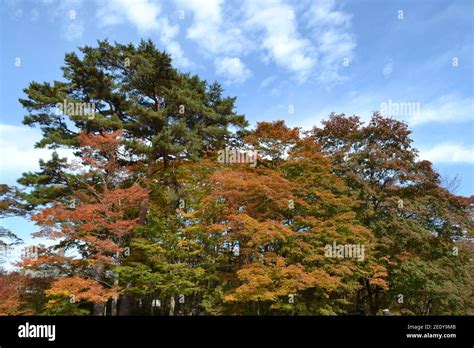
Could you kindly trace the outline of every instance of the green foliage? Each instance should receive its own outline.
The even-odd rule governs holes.
[[[26,173],[17,181],[27,189],[22,191],[2,185],[1,214],[17,215],[34,212],[43,236],[58,238],[58,243],[35,259],[22,262],[23,271],[46,271],[52,279],[29,283],[30,292],[18,297],[8,281],[3,281],[4,305],[12,315],[27,313],[55,315],[118,314],[189,315],[338,315],[359,311],[376,316],[383,307],[401,315],[473,314],[472,198],[458,197],[442,186],[442,181],[429,162],[419,160],[406,124],[376,113],[366,126],[357,116],[332,115],[322,126],[309,132],[287,127],[283,121],[257,123],[255,130],[249,130],[244,116],[234,111],[235,97],[224,97],[222,86],[173,69],[170,55],[157,49],[151,41],[143,41],[137,46],[99,41],[96,47],[82,47],[79,53],[66,54],[62,81],[31,83],[25,90],[26,98],[19,100],[28,112],[23,124],[42,129],[43,135],[37,147],[68,148],[87,166],[80,169],[54,153],[50,160],[41,160],[39,171]],[[219,149],[236,146],[259,151],[257,168],[242,164],[225,165],[217,161]],[[341,257],[325,255],[327,247],[334,244],[363,246],[365,255]],[[94,116],[57,111],[57,103],[94,103]],[[80,290],[83,302],[71,302],[67,296]],[[77,255],[66,257],[56,252],[67,247]],[[78,206],[70,207],[71,199],[78,199]],[[152,307],[153,300],[160,300],[160,307]]]

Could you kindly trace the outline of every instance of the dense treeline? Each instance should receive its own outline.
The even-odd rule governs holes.
[[[64,81],[30,84],[21,102],[28,112],[23,124],[40,128],[44,134],[37,147],[73,149],[78,161],[70,162],[54,153],[50,160],[40,162],[40,171],[24,173],[18,181],[20,189],[1,185],[1,216],[27,215],[40,227],[36,235],[54,240],[52,247],[41,246],[18,264],[18,271],[0,274],[0,314],[79,315],[341,315],[351,313],[378,315],[387,307],[394,314],[413,315],[473,314],[474,304],[472,198],[459,197],[446,189],[429,161],[419,161],[406,124],[376,113],[366,125],[358,117],[332,114],[327,121],[309,131],[289,127],[282,121],[258,123],[251,131],[244,116],[234,112],[235,98],[224,97],[221,86],[173,69],[169,55],[156,49],[151,40],[136,46],[101,42],[95,47],[86,47],[65,56]],[[20,243],[13,233],[3,229],[0,237],[6,247]],[[76,105],[87,105],[87,113]]]

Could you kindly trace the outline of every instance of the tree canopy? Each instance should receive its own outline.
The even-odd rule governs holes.
[[[285,121],[259,122],[250,130],[246,118],[235,110],[235,97],[226,97],[222,87],[173,68],[170,56],[156,48],[152,41],[143,41],[137,46],[99,41],[96,47],[81,47],[79,53],[66,53],[62,81],[29,84],[21,103],[27,111],[23,124],[41,129],[43,137],[35,146],[49,149],[67,148],[74,151],[75,162],[54,153],[50,159],[41,159],[39,171],[24,173],[18,181],[19,189],[2,185],[0,213],[27,216],[39,226],[36,236],[52,239],[52,246],[38,248],[34,256],[22,258],[17,271],[0,275],[0,315],[40,314],[45,315],[341,315],[353,313],[380,315],[384,307],[399,315],[446,315],[473,314],[473,199],[450,193],[429,161],[420,161],[407,124],[376,112],[366,125],[360,117],[332,114],[319,126],[307,131],[286,126]],[[10,231],[2,230],[0,240],[10,238],[9,246],[21,241]],[[219,161],[219,152],[225,150],[232,160],[228,162]],[[249,165],[248,153],[256,154],[256,165]],[[65,105],[88,105],[87,111]]]

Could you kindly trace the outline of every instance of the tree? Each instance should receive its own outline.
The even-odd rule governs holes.
[[[97,304],[104,304],[108,298],[114,298],[111,314],[116,314],[116,299],[119,283],[113,272],[115,267],[120,264],[131,233],[138,224],[138,214],[139,204],[148,195],[147,190],[135,182],[129,182],[128,175],[130,168],[119,166],[121,131],[96,135],[79,134],[83,154],[81,166],[72,166],[78,173],[74,178],[79,188],[70,195],[67,200],[56,200],[32,217],[42,229],[35,235],[60,241],[54,246],[50,247],[35,259],[27,259],[22,262],[22,266],[27,269],[39,269],[45,266],[57,270],[56,275],[61,278],[52,285],[49,295],[56,296],[72,290],[62,291],[62,287],[81,290],[76,296],[85,300],[98,300]],[[79,254],[80,258],[68,257],[52,252],[61,248],[65,250],[71,249]],[[97,305],[96,314],[104,310]],[[57,302],[49,301],[48,306],[52,306]]]
[[[25,279],[18,273],[11,273],[9,274],[0,274],[0,316],[9,315],[27,315],[32,312],[25,308],[25,304],[22,300],[22,286]]]
[[[7,185],[0,184],[0,217],[3,218],[18,215],[22,215],[22,204],[18,196],[18,190]],[[0,225],[0,264],[4,263],[11,251],[14,247],[22,243],[22,239],[17,236],[16,234]]]
[[[137,165],[138,169],[131,172],[132,180],[143,177],[151,177],[160,170],[161,184],[172,188],[176,193],[179,189],[175,175],[174,162],[181,160],[195,160],[216,149],[221,148],[234,137],[227,127],[245,127],[247,123],[244,117],[234,111],[235,98],[222,96],[223,90],[218,83],[209,84],[196,76],[180,73],[172,67],[169,55],[158,50],[151,41],[142,41],[138,46],[117,44],[112,45],[106,41],[99,41],[97,47],[84,47],[80,49],[82,57],[72,53],[66,55],[63,70],[64,81],[51,83],[32,83],[25,90],[27,98],[19,100],[29,113],[24,119],[24,124],[42,128],[44,138],[35,146],[52,148],[65,147],[77,150],[76,154],[81,155],[78,134],[83,131],[87,133],[98,134],[110,131],[123,130],[123,150],[126,155],[121,158],[120,165]],[[46,204],[51,200],[64,199],[78,189],[68,175],[64,161],[53,155],[51,161],[41,162],[41,172],[25,174],[20,182],[31,190],[24,198],[31,204],[37,206]],[[64,104],[75,106],[85,104],[91,105],[92,113],[58,112],[58,102],[65,111]],[[149,199],[145,199],[140,204],[139,223],[144,226],[147,222]],[[124,298],[122,307],[124,314],[129,313],[130,301]]]
[[[222,147],[231,136],[227,126],[244,127],[246,123],[244,117],[233,112],[235,98],[223,98],[221,86],[216,83],[209,85],[195,76],[179,73],[171,66],[171,59],[167,54],[157,50],[151,41],[142,41],[137,48],[132,45],[110,44],[106,41],[99,41],[97,48],[81,47],[82,59],[74,53],[66,55],[63,73],[66,82],[55,81],[53,85],[46,83],[32,83],[24,90],[28,98],[19,100],[30,113],[24,119],[24,124],[41,127],[44,137],[36,146],[55,148],[62,146],[78,149],[78,132],[94,133],[98,132],[124,130],[124,149],[129,155],[125,161],[142,163],[149,174],[155,173],[158,164],[167,167],[176,159],[196,159],[207,151]],[[33,185],[37,190],[57,180],[64,174],[60,161],[56,158],[54,167],[56,171],[40,183],[34,181],[42,174],[32,175],[21,183]],[[94,106],[92,114],[58,113],[57,103],[72,104],[89,103]]]
[[[151,41],[143,41],[137,46],[99,41],[96,47],[82,47],[79,53],[66,54],[62,81],[30,84],[20,101],[29,113],[23,123],[41,128],[43,135],[37,147],[70,148],[81,163],[73,164],[53,153],[50,160],[40,160],[40,171],[24,173],[19,182],[26,190],[2,187],[1,211],[10,214],[31,214],[41,229],[37,236],[55,239],[54,246],[39,248],[37,257],[23,260],[21,277],[11,276],[16,285],[3,282],[5,300],[0,302],[0,312],[11,303],[11,313],[62,315],[110,314],[195,315],[249,314],[254,315],[338,315],[356,311],[377,315],[385,306],[402,315],[461,314],[472,313],[472,199],[456,196],[447,189],[428,161],[419,161],[407,124],[376,113],[366,126],[357,116],[332,115],[321,127],[308,132],[286,126],[283,121],[257,123],[255,130],[248,130],[245,118],[234,111],[235,98],[224,97],[221,86],[173,69],[169,55],[156,49]],[[221,163],[218,150],[257,151],[256,166],[240,163]]]
[[[376,257],[380,265],[389,269],[389,282],[394,285],[390,291],[386,292],[379,285],[371,286],[369,282],[362,280],[364,287],[358,296],[361,307],[367,304],[371,314],[376,314],[382,304],[387,306],[398,305],[399,295],[412,296],[411,300],[419,304],[428,301],[435,312],[444,313],[445,310],[452,313],[454,309],[445,301],[435,301],[434,297],[443,298],[443,282],[450,277],[443,269],[447,267],[458,275],[458,282],[451,284],[451,295],[456,297],[457,307],[456,312],[463,313],[467,308],[466,299],[468,295],[465,290],[470,281],[466,271],[468,257],[466,251],[461,250],[455,255],[453,250],[459,240],[467,237],[472,229],[472,222],[466,213],[467,204],[463,199],[452,194],[442,187],[440,177],[432,168],[430,161],[418,161],[417,152],[411,145],[410,131],[405,123],[375,113],[369,123],[365,127],[358,116],[331,115],[329,120],[323,122],[323,128],[313,128],[313,137],[321,144],[323,153],[327,154],[332,160],[334,173],[345,180],[347,184],[357,195],[362,204],[356,210],[358,218],[366,227],[372,230],[377,240]],[[413,292],[412,285],[405,276],[407,271],[411,271],[411,277],[434,275],[436,279],[431,281],[437,286],[431,288],[429,296],[422,291]],[[428,309],[413,312],[427,315]],[[432,291],[437,291],[439,295],[433,296]]]
[[[218,275],[212,286],[213,290],[207,301],[217,313],[252,314],[334,314],[348,311],[348,300],[344,298],[353,295],[358,288],[358,277],[365,276],[372,282],[384,286],[385,269],[368,260],[361,263],[354,259],[326,259],[324,252],[325,245],[336,241],[341,244],[354,243],[363,244],[370,251],[371,241],[370,231],[360,225],[351,210],[357,203],[343,182],[330,172],[330,162],[319,153],[319,149],[310,138],[300,138],[298,130],[287,128],[281,120],[274,123],[262,123],[245,138],[261,153],[257,169],[241,163],[214,171],[211,175],[210,191],[197,209],[188,215],[192,220],[187,230],[197,233],[198,240],[206,246],[205,253],[211,255],[215,271]]]

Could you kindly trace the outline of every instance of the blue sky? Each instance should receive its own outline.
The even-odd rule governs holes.
[[[21,122],[25,114],[18,101],[30,82],[60,80],[64,54],[84,45],[94,45],[99,38],[124,43],[138,43],[141,38],[152,38],[157,46],[169,52],[180,70],[196,73],[208,81],[221,81],[228,95],[237,96],[237,111],[246,115],[251,124],[263,120],[283,119],[290,125],[309,129],[333,112],[360,115],[366,121],[373,112],[391,104],[399,109],[390,108],[386,115],[407,121],[413,131],[414,145],[420,152],[420,158],[431,160],[442,176],[449,179],[458,175],[462,180],[457,194],[474,195],[473,48],[474,5],[471,0],[446,1],[436,0],[377,1],[373,0],[335,1],[292,1],[288,0],[210,1],[201,0],[173,1],[131,0],[68,0],[18,1],[0,0],[0,182],[13,185],[22,172],[38,169],[37,158],[49,158],[51,151],[34,149],[34,143],[40,139],[40,131],[22,126]],[[20,218],[8,218],[1,224],[15,231],[28,243],[35,226]]]

